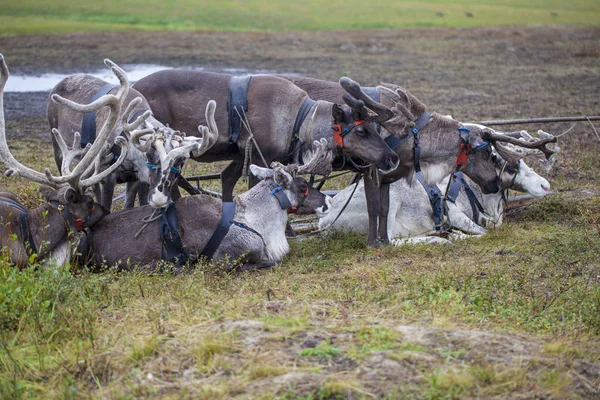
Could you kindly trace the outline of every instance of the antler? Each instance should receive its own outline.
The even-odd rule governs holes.
[[[109,113],[94,143],[85,151],[85,155],[70,173],[66,175],[58,177],[53,176],[48,169],[45,170],[46,178],[55,184],[60,184],[67,183],[74,188],[84,191],[87,186],[96,183],[118,167],[124,160],[127,153],[126,144],[121,140],[116,140],[115,144],[119,145],[122,149],[121,154],[116,162],[110,167],[100,173],[97,166],[93,177],[82,179],[90,169],[92,165],[98,157],[101,157],[101,152],[107,145],[106,143],[110,134],[114,127],[120,114],[122,105],[129,91],[129,83],[125,72],[112,61],[105,59],[104,62],[118,78],[120,82],[120,87],[116,95],[107,94],[87,105],[80,104],[64,98],[56,94],[52,95],[52,100],[69,108],[77,112],[85,113],[97,111],[105,106],[109,107]],[[63,166],[62,170],[69,170],[69,167]]]
[[[394,116],[394,112],[380,103],[377,102],[363,92],[359,84],[347,77],[341,77],[339,83],[346,92],[343,96],[343,100],[353,109],[359,112],[367,119],[372,122],[382,123],[390,119]],[[377,114],[368,118],[368,108]]]
[[[540,151],[545,155],[546,159],[549,159],[554,153],[558,151],[556,148],[552,149],[546,147],[546,144],[557,142],[557,138],[550,134],[544,132],[540,135],[543,139],[536,140],[528,134],[525,137],[521,132],[521,136],[526,140],[521,140],[514,137],[514,133],[507,135],[488,128],[482,133],[482,138],[493,142],[496,149],[501,156],[509,162],[514,163],[526,156],[533,154],[519,149],[519,148],[536,149]],[[512,149],[502,143],[508,143],[517,146],[518,148],[512,148]]]
[[[141,115],[137,117],[134,121],[130,123],[134,113],[135,108],[143,101],[141,97],[137,97],[129,103],[122,117],[122,123],[123,131],[133,145],[140,151],[144,153],[148,151],[154,140],[154,129],[146,125],[147,118],[152,115],[151,111],[147,110]],[[146,135],[153,135],[142,144],[139,140]]]
[[[322,138],[318,141],[314,141],[313,146],[315,149],[312,159],[306,164],[299,166],[296,172],[298,174],[314,174],[326,176],[332,172],[332,166],[333,156],[332,152],[328,150],[328,144],[326,138]]]
[[[210,100],[207,104],[205,112],[205,117],[208,126],[204,126],[202,125],[198,126],[199,133],[202,140],[201,144],[199,148],[193,151],[193,156],[198,157],[203,154],[215,144],[217,140],[219,135],[218,130],[215,119],[216,103],[214,100]],[[197,140],[193,137],[186,137],[183,141],[192,140]]]

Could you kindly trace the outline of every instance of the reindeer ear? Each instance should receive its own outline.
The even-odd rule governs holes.
[[[274,173],[272,169],[260,167],[256,165],[252,164],[249,168],[250,168],[250,172],[256,177],[260,179],[265,179],[273,177]]]
[[[283,168],[276,167],[273,171],[274,171],[274,178],[276,182],[277,183],[285,187],[289,187],[293,181],[293,177]]]
[[[333,119],[334,117],[334,122],[338,124],[344,122],[344,113],[342,107],[337,104],[333,104],[332,113]]]
[[[44,185],[40,185],[38,189],[38,190],[42,196],[46,201],[50,201],[50,198],[53,193],[54,193],[55,189],[49,187]]]
[[[70,188],[68,188],[65,193],[64,195],[64,199],[68,204],[70,203],[74,203],[78,201],[80,196],[78,194],[74,189]]]

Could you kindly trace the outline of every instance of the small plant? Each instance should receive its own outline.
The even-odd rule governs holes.
[[[331,344],[330,341],[323,341],[313,348],[306,348],[301,350],[299,354],[306,357],[321,357],[330,358],[338,355],[341,353],[340,350]]]

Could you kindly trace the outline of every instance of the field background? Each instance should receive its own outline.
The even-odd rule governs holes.
[[[0,10],[0,34],[7,35],[125,30],[210,30],[233,31],[279,31],[330,30],[417,27],[476,27],[485,26],[553,24],[600,25],[600,2],[596,0],[499,0],[440,0],[410,1],[378,0],[371,1],[351,0],[333,0],[329,1],[313,0],[300,1],[286,0],[279,1],[247,0],[202,1],[192,0],[83,1],[73,0],[27,0],[23,1],[5,0]]]
[[[598,399],[600,389],[600,144],[590,123],[578,123],[560,141],[561,152],[551,173],[530,162],[551,184],[556,193],[506,217],[505,224],[482,239],[471,239],[451,245],[366,248],[364,236],[335,234],[295,242],[282,264],[265,271],[227,275],[219,264],[200,264],[191,274],[175,277],[167,272],[120,273],[107,266],[91,272],[76,265],[44,269],[36,265],[19,272],[0,254],[0,398],[129,399],[470,399]],[[368,86],[383,80],[403,85],[432,109],[464,121],[505,118],[600,114],[600,1],[552,1],[326,2],[328,8],[314,11],[318,1],[297,2],[87,1],[9,1],[0,8],[0,48],[13,74],[70,73],[99,69],[107,56],[121,65],[139,63],[294,72],[330,80],[345,74]],[[39,170],[53,164],[45,110],[47,92],[5,94],[9,146],[20,161]],[[0,190],[16,193],[29,207],[41,203],[35,184],[1,175]],[[185,175],[219,171],[224,164],[187,163]],[[519,126],[532,132],[540,128],[558,134],[570,128],[569,123]]]

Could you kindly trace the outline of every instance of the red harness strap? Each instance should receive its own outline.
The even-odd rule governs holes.
[[[459,153],[457,157],[456,162],[457,169],[459,169],[465,166],[468,162],[468,154],[471,150],[471,145],[467,143],[462,142],[459,146]]]
[[[332,127],[334,134],[334,145],[339,148],[344,148],[344,144],[343,137],[349,133],[353,129],[357,126],[361,125],[361,124],[365,123],[365,120],[359,120],[350,125],[343,130],[340,124],[336,124]]]

